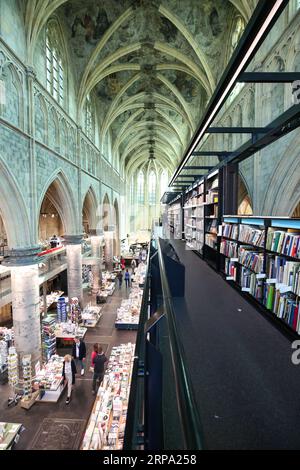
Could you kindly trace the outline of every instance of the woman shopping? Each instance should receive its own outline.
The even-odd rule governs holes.
[[[74,361],[71,356],[69,354],[64,357],[62,376],[66,384],[67,384],[67,395],[66,404],[69,404],[71,396],[72,391],[72,387],[75,383],[76,366]]]

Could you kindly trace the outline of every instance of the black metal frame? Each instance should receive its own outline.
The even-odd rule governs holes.
[[[261,0],[257,6],[224,73],[208,105],[200,124],[183,156],[178,168],[173,175],[169,184],[170,187],[186,163],[206,132],[209,126],[225,102],[227,98],[233,89],[238,79],[245,70],[267,35],[288,3],[288,0],[283,0],[278,3],[278,0]]]

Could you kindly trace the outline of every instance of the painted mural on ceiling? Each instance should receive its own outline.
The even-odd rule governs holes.
[[[162,160],[173,167],[181,157],[183,151],[196,128],[204,109],[229,58],[227,51],[231,53],[246,23],[242,8],[247,8],[244,0],[132,0],[71,0],[61,1],[62,5],[57,11],[66,31],[72,61],[76,64],[79,110],[83,110],[86,97],[89,92],[97,99],[97,118],[99,122],[100,137],[104,142],[108,132],[114,145],[114,157],[131,166],[134,159],[143,159],[143,153],[147,154],[150,144],[145,143],[145,136],[155,141],[154,147]],[[239,26],[239,31],[235,30],[235,23]],[[235,7],[240,3],[240,9]]]

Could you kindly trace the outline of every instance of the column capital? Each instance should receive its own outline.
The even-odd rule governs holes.
[[[66,245],[81,245],[83,238],[83,234],[79,234],[81,235],[63,235],[63,244]]]
[[[8,251],[8,257],[4,259],[2,264],[8,267],[27,266],[37,264],[42,262],[44,258],[38,255],[41,251],[41,246],[34,246],[32,247],[28,247],[13,249]]]

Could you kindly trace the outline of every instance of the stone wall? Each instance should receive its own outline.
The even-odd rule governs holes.
[[[0,38],[0,180],[3,178],[8,186],[13,187],[9,195],[5,193],[3,183],[0,187],[0,203],[1,213],[7,227],[8,242],[11,247],[22,245],[21,235],[15,233],[16,230],[23,231],[24,238],[23,243],[27,246],[38,241],[38,230],[39,210],[46,192],[51,183],[58,179],[65,192],[67,205],[62,209],[67,213],[72,205],[71,215],[66,214],[69,233],[78,233],[82,230],[81,205],[88,190],[92,187],[98,204],[100,204],[106,191],[119,195],[123,190],[123,182],[119,174],[101,154],[99,149],[85,136],[82,130],[48,93],[39,81],[33,71],[25,66]],[[6,221],[17,206],[20,216],[19,225]],[[13,37],[10,46],[17,40]],[[6,199],[5,208],[2,199]]]

